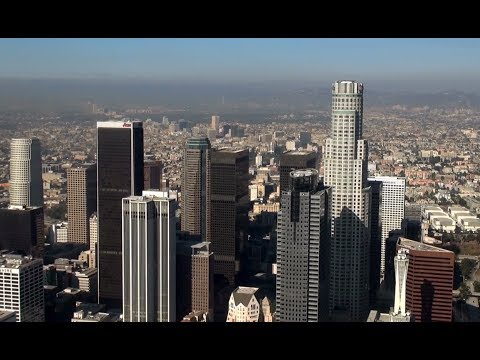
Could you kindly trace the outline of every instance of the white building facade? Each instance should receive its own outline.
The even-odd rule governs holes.
[[[405,211],[405,198],[406,182],[404,177],[377,176],[377,177],[368,178],[368,181],[378,181],[382,182],[381,205],[380,218],[381,216],[382,229],[381,233],[380,278],[383,279],[385,272],[385,248],[386,240],[389,236],[390,231],[398,229],[401,229],[401,223],[404,217]]]
[[[162,322],[175,321],[175,258],[176,254],[175,211],[174,200],[169,198],[168,192],[152,191],[144,191],[142,196],[131,196],[122,200],[123,218],[122,222],[123,280],[123,318],[125,322]]]
[[[18,139],[11,139],[10,175],[10,204],[20,206],[43,206],[43,189],[42,172],[41,147],[39,139]]]
[[[326,139],[324,159],[324,184],[332,187],[330,274],[330,282],[329,309],[333,320],[354,321],[364,321],[368,315],[369,290],[369,245],[370,240],[369,217],[370,189],[367,185],[367,170],[368,148],[367,141],[362,137],[363,115],[363,85],[355,81],[337,81],[332,86],[332,130],[330,138]]]
[[[44,300],[43,287],[44,282],[43,275],[43,260],[39,259],[33,259],[31,256],[25,257],[18,255],[2,255],[0,258],[0,310],[16,311],[16,322],[45,322]]]

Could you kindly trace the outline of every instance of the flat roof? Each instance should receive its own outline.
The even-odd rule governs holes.
[[[443,211],[440,206],[436,205],[425,205],[424,208],[424,210],[428,210],[441,209],[439,210]]]
[[[18,269],[26,266],[30,264],[30,263],[42,261],[39,259],[35,259],[30,256],[26,256],[11,254],[5,254],[7,255],[2,255],[0,258],[0,268],[5,268]]]
[[[132,128],[141,127],[143,126],[143,122],[138,120],[128,120],[122,121],[124,120],[116,121],[112,120],[110,121],[101,121],[97,122],[97,128]]]
[[[4,310],[0,310],[0,322],[7,319],[11,317],[15,317],[15,311]]]
[[[401,237],[400,237],[398,241],[398,244],[406,249],[424,251],[430,251],[441,252],[452,253],[452,251],[440,248],[430,245],[422,243],[412,240]]]
[[[300,170],[295,170],[290,173],[290,176],[293,177],[306,177],[314,175],[318,175],[318,171],[314,169],[298,169]]]
[[[454,225],[455,223],[455,221],[448,217],[444,217],[445,216],[441,217],[433,217],[433,219],[438,221],[441,225]]]
[[[314,153],[314,151],[310,151],[294,150],[290,150],[292,151],[287,151],[282,154],[283,155],[308,155]]]
[[[234,149],[225,147],[223,148],[214,149],[218,152],[233,153],[238,153],[242,152],[249,149],[245,148],[242,148],[244,149],[238,148]]]

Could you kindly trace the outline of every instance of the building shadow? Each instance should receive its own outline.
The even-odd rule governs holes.
[[[332,236],[330,243],[331,250],[330,292],[329,301],[330,313],[332,321],[366,321],[369,312],[370,292],[370,234],[368,226],[352,211],[344,206],[341,212],[334,222],[334,236]],[[362,234],[357,237],[356,234]]]
[[[421,322],[432,322],[432,309],[435,290],[433,285],[431,281],[424,279],[424,280],[421,286],[422,307],[421,316]]]

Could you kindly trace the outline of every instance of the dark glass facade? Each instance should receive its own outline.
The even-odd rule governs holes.
[[[235,275],[240,269],[239,260],[246,242],[248,227],[248,213],[250,205],[248,188],[249,180],[249,149],[239,150],[220,149],[212,152],[211,159],[211,193],[209,242],[211,242],[214,256],[214,273],[222,275],[227,279],[230,285],[235,285]]]
[[[43,207],[34,207],[23,209],[0,209],[0,250],[18,251],[26,255],[31,255],[39,258],[43,257],[44,243],[43,228],[44,220]]]
[[[122,304],[122,198],[132,195],[141,195],[144,184],[143,145],[143,128],[141,122],[123,123],[124,127],[104,125],[99,125],[97,135],[97,161],[98,183],[98,252],[99,284],[99,302],[115,308],[121,308]]]
[[[281,155],[280,160],[280,191],[287,190],[289,185],[290,172],[294,170],[309,168],[318,169],[317,162],[317,155],[315,152],[305,151],[287,151]]]
[[[373,181],[369,180],[368,184],[371,188],[371,222],[370,235],[371,239],[370,248],[370,303],[371,307],[375,303],[376,297],[380,282],[381,243],[382,225],[381,219],[382,183],[381,181]]]

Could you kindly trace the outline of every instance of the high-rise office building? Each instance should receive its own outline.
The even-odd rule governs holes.
[[[8,209],[0,209],[0,250],[18,251],[26,255],[31,255],[36,258],[42,258],[44,251],[44,218],[43,207],[33,207],[15,206],[11,205]]]
[[[276,293],[276,312],[278,321],[291,322],[313,322],[324,321],[328,319],[328,300],[330,228],[329,210],[331,190],[319,182],[317,169],[305,169],[292,171],[290,175],[290,186],[282,191],[281,209],[278,214],[277,233],[277,270]]]
[[[215,129],[218,134],[219,129],[220,117],[221,116],[212,116],[211,118],[211,122],[210,127],[211,129]]]
[[[38,138],[26,139],[18,139],[11,139],[10,175],[10,204],[16,206],[39,207],[43,207],[43,192],[42,171],[41,148],[40,142]]]
[[[141,195],[144,183],[143,148],[143,124],[139,121],[127,122],[117,121],[97,122],[97,182],[98,188],[97,197],[98,235],[97,255],[99,275],[99,302],[115,308],[121,308],[122,302],[122,199],[131,195]]]
[[[397,251],[401,249],[407,249],[409,261],[406,282],[406,309],[410,310],[415,322],[452,322],[452,297],[455,254],[450,251],[404,238],[400,237],[397,244]]]
[[[43,284],[43,259],[34,259],[30,256],[26,257],[19,255],[0,255],[0,310],[8,310],[16,312],[16,322],[44,322],[45,318]]]
[[[142,196],[131,196],[123,199],[122,203],[123,223],[122,227],[123,255],[123,306],[124,322],[160,322],[175,321],[175,290],[176,286],[175,269],[175,248],[176,244],[175,221],[175,207],[174,200],[169,198],[169,192],[151,191],[144,191]]]
[[[311,134],[310,132],[302,131],[299,134],[299,142],[300,146],[305,147],[310,143],[311,143]]]
[[[163,166],[161,161],[157,160],[144,160],[144,189],[156,189],[160,190],[162,185],[162,176]]]
[[[385,271],[385,243],[391,230],[401,229],[401,224],[405,214],[405,191],[406,185],[404,177],[375,176],[367,179],[370,182],[381,182],[381,209],[380,214],[382,227],[381,228],[380,272],[380,278],[383,279]]]
[[[97,213],[95,212],[90,216],[89,221],[89,245],[91,253],[89,267],[94,268],[98,267],[97,266],[97,250],[98,244],[97,246],[98,238],[98,222]]]
[[[226,148],[212,151],[211,158],[211,181],[210,228],[208,240],[211,244],[215,260],[214,273],[223,275],[231,285],[235,285],[235,274],[240,271],[240,258],[247,239],[248,225],[248,211],[250,206],[249,195],[249,149],[235,150]]]
[[[370,226],[370,275],[369,273],[370,306],[374,305],[381,278],[380,275],[381,251],[382,221],[381,213],[382,195],[382,181],[368,180],[368,184],[371,189]]]
[[[181,189],[182,191],[182,199],[181,230],[186,232],[191,239],[202,241],[207,240],[207,235],[209,223],[210,191],[210,156],[211,148],[209,138],[201,137],[195,137],[187,140],[185,147],[183,163],[183,172]]]
[[[67,194],[68,200],[67,204],[68,218],[68,242],[73,242],[78,243],[89,244],[89,218],[96,210],[97,205],[96,200],[97,186],[96,165],[87,165],[76,168],[71,168],[67,170]]]
[[[206,313],[212,320],[214,313],[214,280],[213,276],[214,264],[213,254],[210,250],[210,243],[206,242],[202,242],[191,246],[192,251],[191,260],[191,286],[192,292],[191,294],[192,312],[198,312]]]
[[[369,216],[370,190],[367,186],[367,168],[368,150],[367,141],[363,139],[362,133],[363,111],[363,85],[355,81],[336,81],[332,87],[332,124],[331,137],[326,140],[324,159],[324,178],[325,184],[332,187],[332,235],[330,265],[330,310],[333,321],[363,321],[368,317],[369,303],[369,249],[370,245]]]
[[[290,173],[293,170],[309,168],[317,169],[317,153],[310,151],[288,151],[283,153],[280,157],[280,191],[288,189]]]

